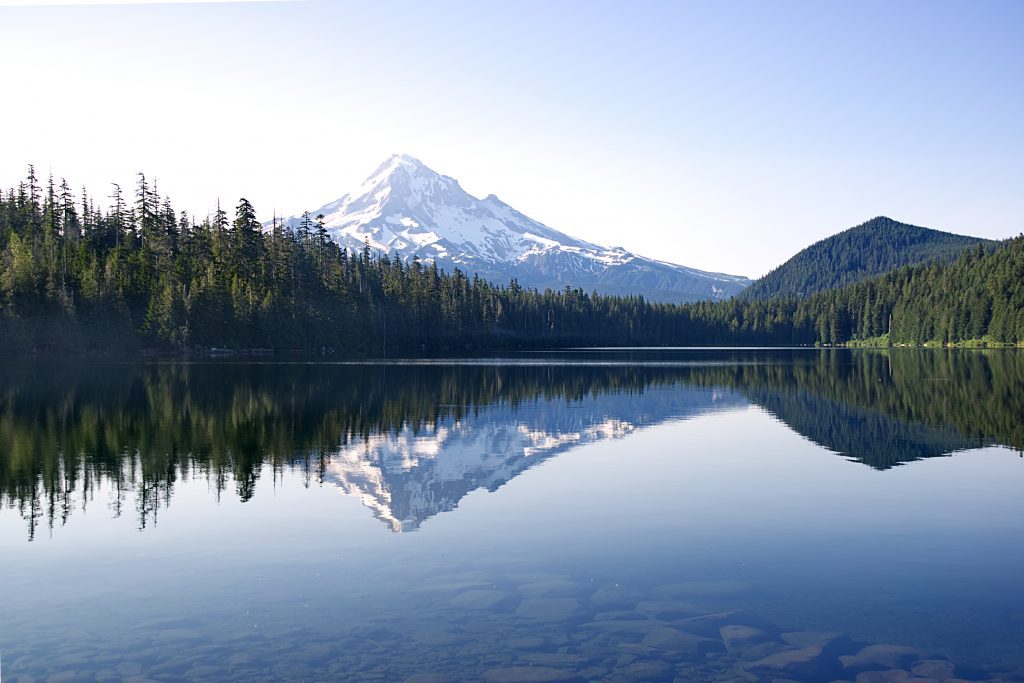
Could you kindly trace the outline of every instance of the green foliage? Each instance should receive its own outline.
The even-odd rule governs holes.
[[[991,248],[981,245],[964,252],[956,261],[907,266],[875,278],[801,298],[794,297],[753,300],[739,297],[720,303],[703,302],[681,307],[681,313],[689,313],[692,324],[678,339],[683,343],[798,345],[917,346],[928,344],[939,346],[975,345],[991,347],[1021,345],[1024,340],[1024,234]]]
[[[804,296],[843,286],[905,266],[953,260],[965,250],[978,244],[993,245],[988,240],[942,232],[901,223],[885,217],[877,217],[865,223],[820,241],[804,249],[783,264],[755,282],[742,293],[743,298],[766,299],[777,297]]]
[[[369,251],[351,254],[330,240],[321,216],[305,219],[295,232],[276,225],[264,232],[251,203],[241,198],[232,221],[219,206],[213,216],[199,222],[177,215],[146,175],[139,174],[134,203],[130,208],[115,185],[111,210],[104,213],[85,197],[79,204],[61,203],[52,192],[44,197],[34,176],[0,198],[0,350],[10,352],[111,352],[142,349],[184,350],[213,348],[299,350],[371,355],[384,352],[589,343],[646,343],[669,338],[670,326],[686,322],[679,309],[658,309],[638,297],[604,297],[569,288],[539,292],[512,282],[502,287],[461,272],[441,273],[434,264],[408,263]]]
[[[108,353],[144,349],[175,351],[217,348],[299,350],[356,355],[579,345],[831,345],[851,343],[877,345],[955,344],[977,339],[986,346],[1024,344],[1024,237],[993,246],[979,244],[952,263],[943,258],[965,238],[950,236],[917,239],[923,229],[898,224],[847,231],[845,240],[892,230],[891,253],[867,265],[863,273],[892,265],[906,246],[930,263],[902,268],[878,277],[803,297],[739,297],[726,301],[676,305],[647,302],[642,296],[606,296],[567,287],[542,291],[523,288],[514,280],[503,286],[460,272],[445,273],[434,264],[375,255],[368,247],[352,254],[331,241],[320,217],[304,219],[295,232],[276,225],[264,231],[250,202],[241,198],[232,221],[221,208],[200,223],[177,213],[141,173],[134,206],[129,209],[116,185],[111,209],[104,214],[87,196],[74,203],[65,183],[44,193],[31,170],[27,180],[0,197],[0,352]]]
[[[789,363],[762,362],[741,364],[724,372],[693,373],[709,386],[727,386],[737,389],[797,431],[830,450],[881,470],[919,458],[947,455],[952,451],[998,444],[1024,451],[1024,394],[1017,389],[1024,380],[1024,356],[1014,350],[973,351],[910,349],[870,350],[823,349],[817,352],[796,352]]]
[[[218,495],[233,488],[242,501],[253,497],[259,477],[295,467],[312,481],[321,479],[331,458],[347,445],[369,446],[375,436],[407,430],[429,433],[448,422],[506,419],[515,425],[518,410],[547,400],[562,408],[615,394],[648,416],[674,417],[658,405],[657,387],[723,389],[740,393],[822,447],[878,469],[994,443],[1024,450],[1024,391],[1024,355],[1016,351],[870,350],[825,349],[818,351],[731,351],[714,356],[712,362],[672,365],[496,365],[285,363],[8,361],[0,365],[0,510],[14,509],[28,521],[30,537],[45,525],[58,525],[95,498],[110,495],[113,514],[136,514],[140,526],[151,525],[173,496],[178,481],[205,477]]]

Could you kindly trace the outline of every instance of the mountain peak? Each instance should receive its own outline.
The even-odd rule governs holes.
[[[861,224],[859,227],[873,227],[886,226],[892,224],[901,224],[900,221],[896,221],[896,220],[884,215],[878,215]]]
[[[989,244],[988,240],[945,232],[904,223],[885,216],[876,216],[861,224],[847,229],[810,245],[751,285],[744,293],[747,298],[768,299],[775,297],[803,297],[825,290],[844,286],[906,266],[953,260],[967,249],[979,244]]]
[[[642,294],[653,299],[673,301],[728,297],[744,287],[748,280],[700,271],[652,260],[587,242],[551,228],[523,214],[491,194],[482,200],[467,193],[454,178],[438,173],[408,154],[391,154],[357,191],[325,206],[316,213],[324,213],[327,228],[340,245],[360,251],[367,242],[374,249],[406,259],[415,257],[448,270],[458,268],[467,274],[476,273],[499,284],[515,278],[524,285],[561,290],[566,285],[607,293]]]
[[[408,167],[425,167],[423,163],[418,159],[410,155],[403,153],[397,153],[391,155],[388,159],[396,164]]]
[[[377,178],[392,176],[398,169],[406,169],[413,172],[423,169],[429,170],[421,161],[410,155],[402,153],[396,153],[391,155],[367,178],[367,182]]]

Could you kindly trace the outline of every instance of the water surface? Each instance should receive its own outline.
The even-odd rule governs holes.
[[[365,363],[245,362],[17,362],[0,366],[0,579],[4,588],[0,638],[4,676],[13,680],[712,680],[848,680],[901,669],[932,678],[1024,680],[1024,459],[1024,355],[1014,351],[620,350],[463,361]]]

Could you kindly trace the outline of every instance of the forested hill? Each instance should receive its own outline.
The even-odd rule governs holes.
[[[849,284],[905,266],[952,260],[968,248],[980,243],[992,245],[991,241],[973,237],[958,235],[901,223],[886,217],[878,217],[820,241],[802,250],[790,259],[755,282],[740,295],[752,299],[766,299],[774,297],[804,296]]]
[[[980,243],[952,262],[904,267],[890,273],[841,288],[821,292],[807,297],[752,301],[735,298],[715,306],[691,304],[693,318],[708,323],[704,330],[708,344],[729,342],[779,344],[840,344],[863,341],[875,344],[909,344],[978,342],[1024,345],[1024,234],[988,249]]]
[[[115,185],[109,210],[100,210],[86,193],[76,200],[66,183],[40,182],[32,172],[23,183],[0,195],[0,353],[109,353],[147,349],[177,351],[217,348],[323,351],[349,355],[590,345],[833,344],[883,337],[890,343],[959,342],[970,340],[1024,345],[1024,236],[990,247],[979,244],[955,261],[901,268],[886,275],[806,297],[731,300],[678,305],[647,302],[642,296],[608,296],[571,289],[536,291],[516,283],[494,284],[473,275],[371,254],[369,247],[355,254],[332,242],[322,221],[305,222],[294,232],[278,224],[264,232],[250,201],[239,200],[232,220],[223,209],[199,221],[176,211],[140,173],[132,202]]]

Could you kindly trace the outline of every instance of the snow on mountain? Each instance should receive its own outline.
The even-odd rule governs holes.
[[[461,418],[445,417],[432,425],[404,426],[397,430],[375,433],[342,445],[328,456],[323,481],[356,498],[394,532],[414,531],[426,520],[442,512],[454,510],[468,493],[482,488],[493,492],[528,469],[578,446],[627,436],[639,429],[674,420],[745,407],[749,403],[738,393],[720,389],[675,386],[651,388],[641,393],[608,394],[567,404],[563,398],[512,405],[479,406]]]
[[[642,294],[650,300],[683,302],[692,300],[728,298],[751,283],[747,278],[707,272],[642,257],[618,247],[608,248],[572,237],[525,216],[492,195],[480,200],[467,193],[455,179],[437,173],[415,158],[397,153],[386,160],[356,191],[309,213],[312,218],[322,214],[333,238],[342,245],[358,252],[368,243],[371,248],[410,260],[416,256],[423,263],[435,262],[446,271],[456,268],[501,284],[515,278],[525,286],[560,289],[566,286],[609,294]],[[286,218],[285,225],[294,229],[301,224],[301,217]]]

